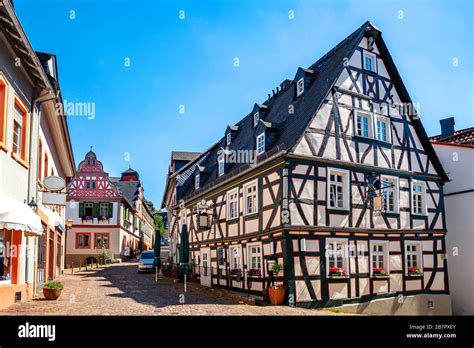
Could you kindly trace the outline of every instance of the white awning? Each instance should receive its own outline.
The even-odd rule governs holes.
[[[24,232],[28,235],[43,235],[43,228],[40,217],[26,204],[12,198],[0,197],[0,229],[15,230],[20,230]]]

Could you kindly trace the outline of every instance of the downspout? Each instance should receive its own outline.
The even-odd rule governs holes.
[[[47,94],[39,97],[33,100],[31,104],[30,111],[30,124],[36,127],[31,127],[29,136],[30,140],[32,140],[35,133],[36,133],[38,142],[35,145],[38,149],[39,145],[39,139],[41,116],[41,103],[55,98],[57,97],[52,98],[48,96],[52,94],[51,91]],[[36,187],[34,194],[31,194],[31,180],[32,170],[31,165],[28,171],[27,196],[27,203],[29,203],[33,197],[37,203],[38,200],[38,191]],[[29,239],[26,237],[26,247],[25,270],[25,283],[29,284],[28,283],[28,276],[29,278],[28,269],[29,262],[28,257]],[[36,106],[38,110],[38,121],[37,125],[34,123],[35,111]],[[31,141],[29,143],[29,151],[30,159],[32,153],[33,145],[33,141]],[[39,251],[38,248],[40,243],[36,243],[35,254],[37,257]],[[38,170],[39,166],[37,161],[35,161],[36,167],[36,178],[38,178]],[[34,288],[32,293],[36,293],[36,289]],[[34,185],[37,185],[37,181],[36,179]],[[35,256],[35,263],[38,261]],[[37,265],[33,268],[37,270]],[[45,97],[49,97],[49,99],[45,99]],[[36,152],[37,158],[38,161],[38,155]],[[34,277],[33,282],[34,284]]]

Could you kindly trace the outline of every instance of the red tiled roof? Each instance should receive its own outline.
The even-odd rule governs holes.
[[[449,137],[445,138],[441,138],[441,135],[430,137],[430,141],[434,143],[448,144],[457,145],[469,145],[474,147],[474,127],[470,127],[462,130],[455,131],[453,135]]]

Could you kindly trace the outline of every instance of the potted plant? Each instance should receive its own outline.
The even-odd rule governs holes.
[[[269,293],[270,303],[273,305],[280,305],[284,303],[286,290],[284,286],[282,285],[276,285],[274,284],[268,289]],[[271,269],[275,278],[277,278],[279,273],[283,270],[283,266],[277,262],[276,262],[272,265]]]
[[[408,270],[408,275],[411,276],[420,276],[421,274],[420,269],[417,267],[409,267]]]
[[[64,287],[62,283],[58,281],[49,281],[44,284],[43,289],[43,293],[44,297],[48,300],[56,300],[59,298]]]
[[[329,276],[332,277],[336,278],[339,277],[345,277],[347,274],[345,270],[341,268],[336,267],[332,267],[330,268],[329,269]]]
[[[373,271],[373,276],[376,277],[386,277],[388,276],[388,272],[385,269],[381,268],[374,268]]]

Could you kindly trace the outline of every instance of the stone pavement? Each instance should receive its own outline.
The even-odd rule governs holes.
[[[110,265],[105,267],[62,276],[60,280],[65,287],[60,298],[56,301],[47,301],[42,296],[27,302],[18,303],[0,311],[0,315],[146,315],[330,315],[335,313],[325,310],[297,308],[292,308],[285,306],[266,306],[262,307],[236,303],[228,299],[213,295],[212,291],[196,286],[189,286],[185,294],[183,284],[175,283],[169,278],[162,278],[156,283],[154,274],[137,274],[136,263],[130,262]]]

